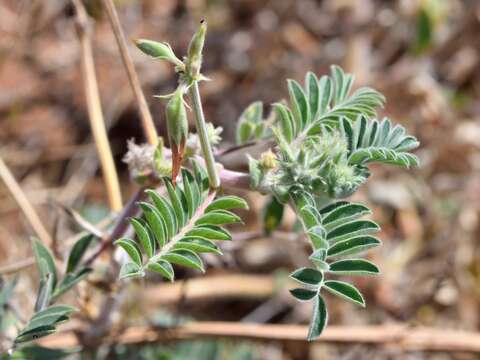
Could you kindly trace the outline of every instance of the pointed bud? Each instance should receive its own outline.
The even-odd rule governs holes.
[[[172,152],[172,180],[175,185],[177,175],[178,175],[183,158],[185,149],[185,144],[188,133],[188,120],[185,105],[183,101],[183,92],[179,87],[167,104],[166,109],[167,128],[170,145]]]
[[[139,39],[135,41],[136,46],[144,53],[154,58],[164,60],[170,61],[172,63],[177,66],[183,67],[184,65],[182,61],[177,58],[169,44],[164,42],[162,43],[144,39]]]
[[[199,75],[202,61],[202,55],[205,39],[207,28],[206,22],[202,20],[201,24],[199,28],[192,38],[188,48],[187,55],[187,65],[190,76],[195,77]]]

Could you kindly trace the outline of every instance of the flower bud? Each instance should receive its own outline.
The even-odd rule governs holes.
[[[202,55],[205,39],[207,28],[206,22],[202,20],[200,27],[197,31],[193,36],[189,45],[187,53],[187,65],[190,76],[194,77],[199,75],[202,61]]]
[[[177,89],[167,104],[166,111],[167,128],[170,145],[172,152],[172,181],[175,186],[177,176],[178,176],[185,151],[185,144],[188,133],[188,120],[185,105],[183,101],[183,93],[181,89]]]
[[[269,148],[269,150],[261,154],[260,160],[259,161],[259,165],[262,170],[267,171],[275,169],[277,167],[278,161],[276,156]]]
[[[180,147],[180,144],[185,143],[188,133],[188,120],[185,105],[183,101],[183,96],[181,90],[177,90],[170,99],[167,104],[166,109],[166,113],[167,127],[170,144],[171,147],[174,144]]]
[[[139,39],[135,41],[136,46],[144,53],[154,58],[164,60],[170,61],[172,63],[177,66],[183,67],[184,65],[182,61],[177,58],[169,44],[165,42],[162,43],[144,39]]]

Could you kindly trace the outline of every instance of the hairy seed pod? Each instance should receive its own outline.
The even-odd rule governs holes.
[[[191,76],[194,77],[198,75],[200,71],[202,59],[202,54],[205,41],[206,32],[207,30],[207,26],[206,22],[202,20],[201,24],[199,28],[192,38],[188,48],[187,55],[187,60],[190,73]]]
[[[172,153],[172,180],[175,185],[177,175],[178,175],[183,158],[185,149],[185,144],[188,133],[188,121],[186,109],[184,104],[182,91],[178,89],[167,103],[166,110],[166,115],[168,136]]]

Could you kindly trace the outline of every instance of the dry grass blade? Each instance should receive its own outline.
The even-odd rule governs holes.
[[[115,6],[112,0],[102,0],[107,12],[110,23],[116,39],[123,62],[133,91],[136,99],[142,123],[147,140],[150,144],[155,145],[158,143],[158,137],[150,110],[149,109],[135,69],[130,55],[128,51],[127,44],[125,38]]]
[[[393,324],[391,325],[369,326],[331,326],[315,341],[326,343],[353,343],[370,344],[393,347],[406,351],[423,351],[466,352],[480,353],[480,334],[466,331],[429,328],[412,328],[402,324]],[[297,325],[263,324],[252,324],[229,322],[192,322],[179,327],[166,330],[141,326],[129,328],[123,333],[105,340],[109,343],[136,344],[152,343],[204,337],[242,338],[271,341],[306,341],[307,326]],[[78,345],[77,337],[71,332],[63,332],[40,341],[42,345],[50,347],[72,347]]]
[[[52,239],[39,216],[31,204],[20,186],[7,166],[0,156],[0,176],[13,197],[22,211],[38,237],[44,244],[48,246],[52,244]]]
[[[91,39],[91,34],[87,15],[82,3],[78,0],[72,0],[76,10],[77,22],[77,28],[81,46],[82,69],[90,123],[97,148],[105,180],[110,207],[112,211],[119,211],[122,207],[122,202],[120,188],[117,174],[104,122],[94,64]]]

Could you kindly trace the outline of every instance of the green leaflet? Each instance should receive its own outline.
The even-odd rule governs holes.
[[[303,222],[306,229],[309,229],[321,224],[321,220],[322,222],[321,216],[316,208],[312,206],[308,205],[300,209],[300,210],[299,214]]]
[[[207,239],[198,237],[184,237],[174,245],[173,249],[185,249],[200,253],[209,253],[207,252],[215,253],[221,255],[222,253],[218,247],[211,241]]]
[[[318,80],[316,76],[313,72],[309,72],[306,74],[305,85],[307,92],[312,119],[315,120],[320,106],[320,90]]]
[[[141,266],[140,266],[136,263],[132,262],[128,262],[124,264],[123,264],[120,271],[119,278],[122,279],[133,277],[141,277],[143,276],[143,272]]]
[[[118,245],[122,247],[127,253],[133,261],[138,267],[142,267],[142,255],[140,250],[137,245],[133,240],[126,238],[122,238],[116,241],[115,240],[115,245]]]
[[[355,220],[339,226],[330,231],[327,236],[327,240],[332,243],[347,239],[356,236],[376,232],[380,230],[379,226],[374,222],[370,220]]]
[[[53,294],[53,299],[55,299],[66,292],[74,286],[79,282],[88,276],[88,275],[93,269],[85,267],[75,272],[67,273],[62,280],[58,285],[55,290]]]
[[[228,211],[224,210],[216,210],[205,214],[196,221],[195,225],[221,225],[230,224],[241,223],[242,221],[240,217]]]
[[[154,271],[159,273],[173,283],[174,279],[174,271],[172,266],[169,262],[162,260],[157,261],[159,262],[152,263],[148,263],[147,265],[147,269],[153,271]]]
[[[153,241],[144,225],[138,219],[132,218],[131,217],[130,222],[133,227],[138,238],[142,246],[148,257],[152,257],[155,250],[154,242]]]
[[[185,226],[186,219],[184,211],[181,200],[178,195],[173,186],[169,180],[165,180],[165,184],[167,188],[173,210],[174,210],[177,221],[177,223],[181,228],[184,224]]]
[[[175,264],[193,268],[199,270],[203,272],[205,271],[201,260],[199,256],[194,252],[190,250],[184,249],[178,249],[180,250],[175,250],[168,253],[162,257],[162,259]]]
[[[328,229],[331,229],[343,223],[347,222],[352,219],[362,216],[366,214],[370,214],[371,212],[367,207],[361,204],[349,203],[344,205],[336,207],[336,208],[324,216],[322,224]]]
[[[263,137],[264,129],[262,122],[263,118],[263,103],[259,101],[252,103],[243,111],[237,123],[236,138],[237,145],[241,145],[253,140],[259,139]]]
[[[287,82],[288,86],[293,115],[295,120],[296,128],[299,129],[303,129],[310,121],[310,110],[308,101],[306,96],[301,86],[294,80],[289,79]]]
[[[297,288],[289,290],[293,297],[300,301],[308,301],[314,298],[318,293],[318,291],[315,291],[307,289],[300,288]]]
[[[312,341],[322,333],[326,326],[328,321],[328,313],[325,302],[322,297],[318,294],[315,298],[314,306],[314,310],[308,333],[308,341]]]
[[[57,330],[55,326],[68,320],[70,314],[76,310],[75,308],[65,305],[55,305],[44,309],[35,313],[22,331],[18,335],[15,339],[16,344],[35,340],[53,333]]]
[[[359,291],[352,285],[348,283],[341,281],[330,280],[324,282],[324,288],[333,294],[353,303],[362,307],[365,307],[365,302],[363,297]]]
[[[69,273],[74,271],[80,262],[88,247],[93,239],[93,235],[89,234],[82,237],[76,241],[69,254],[67,262],[66,272]]]
[[[359,236],[338,242],[331,246],[328,250],[328,257],[336,257],[349,255],[356,254],[363,252],[371,248],[381,245],[381,241],[373,237],[369,236]]]
[[[185,236],[197,237],[204,238],[212,240],[231,240],[231,235],[227,232],[221,228],[213,226],[197,226],[187,232]]]
[[[144,214],[148,224],[150,227],[154,235],[159,247],[163,247],[167,241],[167,237],[168,235],[167,230],[167,226],[159,210],[150,204],[142,202],[139,204]]]
[[[380,273],[378,267],[372,263],[366,260],[362,259],[351,259],[349,260],[341,260],[330,264],[329,271],[340,275],[377,275]]]
[[[206,208],[205,212],[207,213],[211,211],[218,210],[242,209],[248,209],[248,205],[245,200],[239,197],[235,196],[225,196],[215,200]]]
[[[57,273],[56,268],[55,261],[52,254],[50,250],[43,245],[38,239],[33,239],[32,244],[35,256],[40,273],[40,279],[46,278],[47,273],[51,275],[52,289],[56,288],[55,287],[57,282]]]
[[[170,203],[153,190],[146,190],[153,202],[154,202],[155,206],[161,215],[165,223],[166,227],[167,239],[169,239],[175,235],[177,231],[177,228],[182,226],[177,224],[177,219],[176,221],[175,213]]]
[[[307,268],[305,267],[296,270],[290,274],[290,277],[295,280],[303,284],[313,286],[318,286],[322,283],[323,279],[323,273],[317,270],[311,268]]]
[[[286,106],[280,103],[276,103],[272,105],[277,114],[277,118],[281,124],[282,132],[287,142],[290,143],[294,140],[296,125],[291,112]]]

